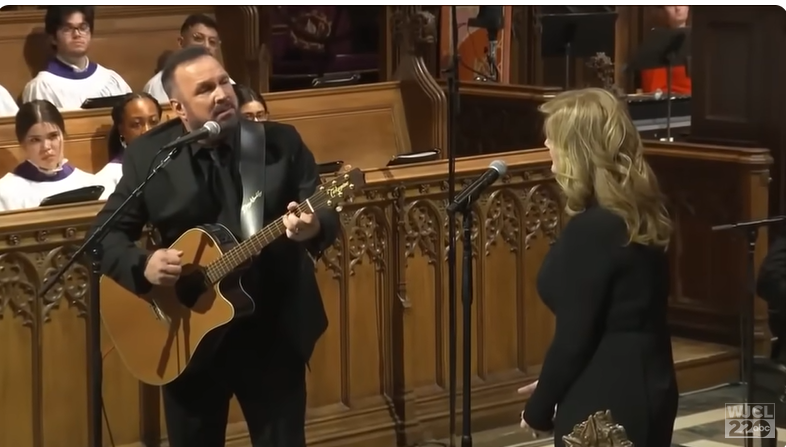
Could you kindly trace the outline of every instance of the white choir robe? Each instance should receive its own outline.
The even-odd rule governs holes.
[[[0,86],[0,117],[9,116],[15,116],[18,111],[18,106],[15,100],[11,95],[4,87]]]
[[[52,175],[45,174],[29,162],[25,161],[0,179],[0,211],[11,211],[38,207],[44,198],[57,194],[85,187],[100,185],[95,176],[65,163],[62,170]],[[40,181],[41,175],[51,178],[47,181]]]
[[[75,67],[62,61],[55,57],[50,61],[45,70],[38,73],[36,77],[27,83],[22,94],[22,102],[28,102],[34,100],[48,100],[61,110],[73,110],[80,109],[82,104],[86,99],[93,98],[115,96],[131,93],[131,89],[119,74],[94,62],[89,62],[85,70],[80,71]]]
[[[143,91],[149,94],[155,98],[159,103],[164,104],[169,104],[169,98],[164,89],[161,78],[163,72],[159,71],[144,85]],[[235,85],[235,82],[230,77],[230,82]]]
[[[113,160],[108,163],[99,172],[95,174],[96,178],[105,189],[100,199],[105,200],[109,197],[116,187],[122,175],[122,163],[118,160]]]

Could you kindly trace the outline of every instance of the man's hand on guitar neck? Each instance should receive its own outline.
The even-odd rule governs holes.
[[[174,285],[182,272],[181,259],[183,252],[179,250],[169,249],[159,249],[150,255],[145,266],[144,276],[152,285],[167,286]]]
[[[298,209],[298,204],[295,202],[290,202],[287,207],[288,211],[282,218],[286,231],[286,235],[289,239],[301,242],[314,238],[319,232],[321,227],[316,214],[304,212],[299,214]]]

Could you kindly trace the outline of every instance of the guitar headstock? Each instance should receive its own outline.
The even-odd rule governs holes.
[[[311,205],[314,209],[325,207],[335,209],[340,212],[343,205],[352,202],[355,194],[365,186],[365,177],[363,172],[358,168],[353,168],[349,165],[344,165],[337,177],[320,185],[317,191],[310,200]]]

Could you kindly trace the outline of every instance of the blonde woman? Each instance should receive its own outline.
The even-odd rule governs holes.
[[[672,228],[656,178],[644,158],[641,140],[623,104],[604,89],[586,89],[563,93],[541,106],[547,146],[552,160],[552,171],[566,198],[566,211],[571,217],[543,262],[538,277],[538,293],[556,317],[555,336],[544,360],[539,381],[518,390],[531,395],[522,416],[522,425],[540,433],[554,431],[555,446],[563,446],[562,437],[596,411],[611,410],[614,420],[623,425],[635,447],[661,447],[670,445],[678,398],[667,317],[667,300],[669,292],[669,269],[666,252]]]

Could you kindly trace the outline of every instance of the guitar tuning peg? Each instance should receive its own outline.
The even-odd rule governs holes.
[[[349,203],[354,203],[354,197],[349,197],[348,200]]]
[[[338,206],[337,208],[336,206],[336,211],[340,213],[341,211],[342,213],[343,208],[342,206]]]
[[[350,190],[354,190],[355,186],[355,185],[350,183],[349,185],[348,183],[348,187]]]
[[[344,180],[349,180],[349,178],[350,178],[348,174],[345,174],[344,176]]]
[[[331,185],[335,186],[337,184],[336,180],[333,180],[331,183]]]

